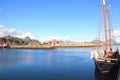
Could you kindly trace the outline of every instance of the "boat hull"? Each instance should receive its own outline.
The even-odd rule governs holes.
[[[115,60],[103,61],[94,60],[96,67],[97,69],[98,67],[98,70],[102,73],[108,73],[114,68],[116,68],[120,66],[120,60],[116,60],[118,59]]]

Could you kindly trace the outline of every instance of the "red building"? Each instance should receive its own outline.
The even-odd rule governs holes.
[[[52,39],[54,40],[50,41],[50,44],[53,46],[59,46],[59,41],[56,40],[56,39]]]
[[[5,43],[1,44],[0,45],[1,48],[9,47],[9,44]]]

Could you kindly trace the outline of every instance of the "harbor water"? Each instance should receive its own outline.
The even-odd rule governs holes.
[[[91,48],[60,48],[56,49],[49,50],[31,49],[0,49],[0,80],[100,80],[99,77],[101,76],[95,76],[99,73],[97,71],[96,73],[96,68],[94,62],[90,57],[90,51],[93,49]],[[103,78],[102,80],[104,80]]]

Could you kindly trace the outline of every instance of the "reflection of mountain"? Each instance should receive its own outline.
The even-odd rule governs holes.
[[[114,66],[109,73],[102,74],[100,71],[96,66],[95,71],[95,80],[116,80],[117,75],[118,71],[119,68],[115,66]]]

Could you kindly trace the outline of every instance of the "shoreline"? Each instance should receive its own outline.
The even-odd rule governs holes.
[[[97,44],[92,44],[92,45],[85,45],[85,44],[84,45],[83,44],[82,45],[72,45],[71,43],[70,45],[67,44],[67,45],[59,45],[60,46],[42,45],[42,46],[11,46],[10,49],[43,49],[43,50],[57,49],[57,48],[91,48],[91,47],[98,47],[98,46],[101,46]],[[102,46],[102,45],[101,45]]]
[[[57,48],[91,48],[91,47],[99,47],[99,46],[103,46],[104,44],[103,43],[90,43],[90,42],[86,42],[86,43],[80,43],[80,42],[71,42],[71,43],[65,43],[63,42],[63,43],[59,43],[59,45],[58,44],[53,46],[53,45],[50,45],[50,44],[43,44],[43,45],[41,44],[40,45],[10,45],[8,48],[10,48],[10,49],[43,49],[43,50],[49,50],[49,49],[57,49]],[[6,48],[7,48],[7,47]]]
[[[23,46],[12,46],[8,48],[11,49],[38,49],[49,50],[61,48],[89,48],[102,46],[104,45],[76,45],[78,46],[73,45],[69,46],[71,45],[65,46],[66,45],[62,46],[64,45],[60,46],[53,46],[47,45],[49,46],[39,46],[35,47],[31,46],[33,47]]]

